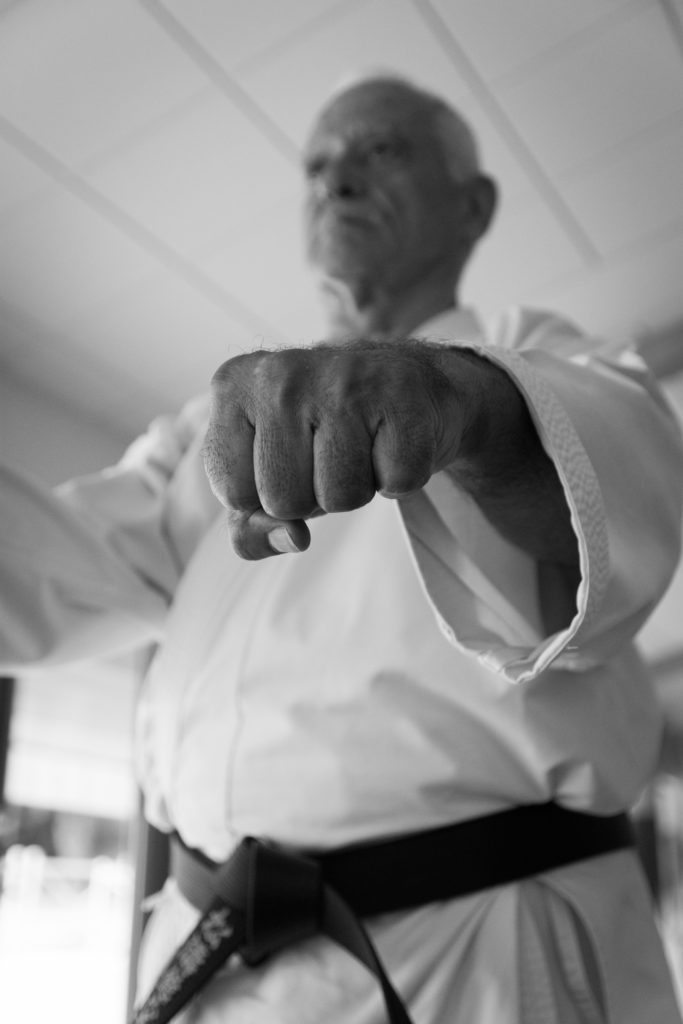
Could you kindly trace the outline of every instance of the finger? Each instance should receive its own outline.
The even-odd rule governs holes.
[[[232,510],[228,512],[228,526],[233,547],[236,553],[242,558],[248,560],[258,560],[279,554],[304,551],[310,546],[310,532],[303,520],[292,520],[285,522],[269,516],[263,510],[247,513]]]
[[[255,480],[261,506],[271,517],[287,520],[308,518],[317,507],[313,483],[313,436],[310,424],[294,416],[288,414],[268,421],[262,421],[257,424],[254,442],[254,468]]]
[[[349,417],[337,417],[333,423],[324,419],[314,434],[313,447],[313,483],[315,496],[318,506],[328,512],[341,512],[358,508],[367,503],[374,497],[376,486],[372,457],[372,438],[362,421]]]
[[[372,460],[377,489],[384,497],[395,498],[410,494],[426,485],[433,472],[435,456],[435,442],[434,431],[428,428],[423,417],[404,410],[400,418],[389,415],[381,421],[376,432],[372,452]]]
[[[219,415],[212,415],[202,451],[205,470],[214,494],[226,508],[244,511],[252,511],[260,506],[260,502],[255,478],[253,453],[255,430],[240,407],[226,408],[224,404]]]

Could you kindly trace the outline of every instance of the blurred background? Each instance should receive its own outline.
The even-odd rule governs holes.
[[[0,0],[0,441],[3,456],[50,483],[109,464],[151,419],[204,389],[215,368],[229,356],[254,347],[306,342],[324,333],[315,290],[304,263],[300,233],[300,151],[312,119],[327,95],[349,74],[374,70],[398,71],[445,96],[469,118],[480,140],[485,168],[498,180],[503,198],[495,225],[474,256],[460,299],[489,317],[512,302],[555,309],[595,334],[638,344],[683,420],[683,2],[677,0],[200,0]],[[0,682],[0,853],[4,857],[0,901],[0,1014],[18,1022],[89,1023],[96,1005],[98,1024],[124,1021],[131,951],[137,942],[142,836],[129,742],[139,666],[120,662]],[[668,725],[660,775],[638,808],[646,860],[676,977],[683,978],[683,889],[681,884],[683,687],[683,575],[679,572],[660,610],[645,627],[640,640],[666,709]]]

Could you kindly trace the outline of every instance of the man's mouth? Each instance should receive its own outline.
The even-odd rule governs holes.
[[[347,226],[352,228],[371,229],[376,227],[376,218],[370,211],[344,206],[340,203],[330,202],[320,209],[319,214],[319,218],[324,221],[328,219],[339,225]]]

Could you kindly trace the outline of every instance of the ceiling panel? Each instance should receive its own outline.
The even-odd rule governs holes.
[[[683,227],[683,194],[681,171],[683,164],[683,112],[656,126],[655,130],[639,134],[631,145],[609,153],[601,163],[590,171],[562,182],[562,191],[571,208],[602,253],[607,254],[624,245],[630,245],[677,222]]]
[[[210,301],[190,285],[168,273],[157,272],[143,281],[122,290],[70,324],[70,336],[74,348],[87,349],[91,339],[95,338],[105,364],[110,361],[134,369],[135,375],[156,398],[156,409],[173,410],[197,392],[206,390],[213,373],[224,360],[253,345],[260,332],[256,327],[252,329],[230,315],[229,311]]]
[[[211,56],[227,69],[264,59],[277,48],[293,38],[301,39],[322,22],[328,22],[350,8],[371,0],[289,0],[285,3],[274,3],[270,0],[230,0],[229,5],[223,0],[141,0],[151,13],[165,9],[200,42]]]
[[[96,166],[91,165],[85,175],[90,184],[169,245],[186,255],[195,253],[220,238],[229,236],[264,205],[291,191],[298,181],[298,170],[272,146],[244,115],[218,93],[207,93],[188,109]]]
[[[204,76],[163,33],[135,0],[62,0],[58,3],[34,2],[16,4],[4,15],[0,35],[0,113],[71,166],[138,128],[206,85]]]
[[[678,43],[660,6],[648,3],[627,7],[628,15],[607,25],[598,24],[595,31],[563,49],[552,62],[534,71],[516,84],[496,92],[501,105],[539,161],[550,174],[574,170],[605,156],[613,146],[621,144],[643,130],[683,109],[683,63]]]
[[[133,241],[72,194],[52,183],[34,203],[21,205],[0,218],[0,297],[30,311],[46,323],[59,327],[102,296],[153,271],[157,263]]]
[[[602,262],[532,291],[526,297],[527,303],[562,312],[574,319],[588,330],[617,339],[656,333],[667,326],[683,321],[683,295],[681,287],[681,268],[683,264],[683,229],[680,222]]]
[[[450,0],[431,0],[431,6],[438,11],[483,77],[490,81],[512,72],[569,40],[581,32],[592,28],[603,18],[633,4],[633,0],[530,0],[511,3],[498,0],[458,0],[457,5]]]

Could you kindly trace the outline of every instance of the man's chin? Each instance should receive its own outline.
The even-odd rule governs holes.
[[[311,258],[312,265],[327,279],[336,280],[350,285],[357,280],[373,280],[381,276],[381,270],[382,262],[375,253],[359,252],[357,248],[336,247],[332,248],[326,247],[313,252]],[[383,262],[386,266],[386,257]]]

